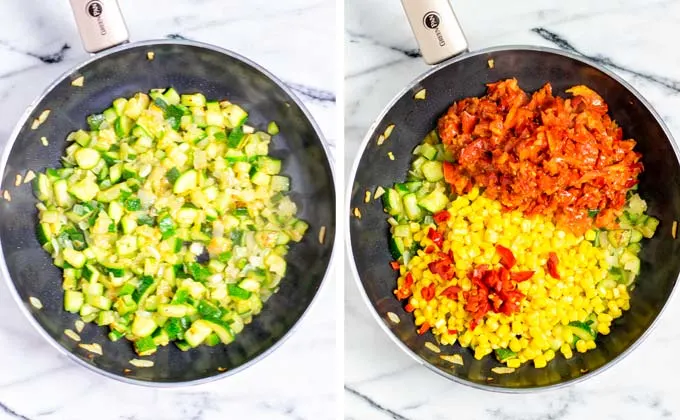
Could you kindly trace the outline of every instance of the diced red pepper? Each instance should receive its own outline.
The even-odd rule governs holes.
[[[412,292],[410,288],[399,288],[395,293],[396,296],[398,300],[403,300],[411,296]]]
[[[425,334],[430,328],[430,327],[429,323],[426,322],[422,324],[418,330],[418,334],[421,335]]]
[[[479,320],[477,319],[472,319],[474,320],[470,321],[470,330],[473,331],[478,326]]]
[[[405,277],[403,287],[407,288],[411,288],[414,282],[413,276],[412,276],[411,272],[408,272]]]
[[[550,275],[554,278],[556,279],[560,279],[560,276],[557,270],[558,262],[559,262],[556,253],[550,251],[549,256],[547,263],[547,270]]]
[[[425,250],[426,255],[427,254],[432,254],[430,253],[434,252],[435,248],[433,245],[429,245]]]
[[[520,272],[514,272],[510,273],[510,276],[511,280],[518,283],[521,282],[528,280],[533,276],[535,272],[533,271],[522,271]]]
[[[516,259],[511,250],[500,245],[496,245],[496,249],[497,253],[501,256],[500,263],[502,265],[509,270],[516,264]]]
[[[414,311],[416,309],[409,303],[405,305],[405,310],[410,313]]]
[[[421,291],[421,296],[427,301],[429,301],[433,299],[435,295],[435,287],[434,283],[433,283],[428,286],[422,288]]]
[[[434,214],[433,217],[434,221],[438,224],[445,222],[450,219],[451,216],[449,212],[445,210],[443,210],[438,213]]]
[[[457,330],[449,329],[447,330],[448,334],[453,335],[457,335],[458,333],[458,331]]]
[[[443,244],[443,235],[431,227],[428,232],[428,238],[432,240],[434,244],[441,248]]]
[[[398,271],[400,267],[400,265],[397,261],[394,261],[390,262],[390,265],[393,270]]]
[[[449,286],[440,293],[440,296],[444,296],[449,299],[456,300],[458,300],[458,294],[462,289],[458,286]]]

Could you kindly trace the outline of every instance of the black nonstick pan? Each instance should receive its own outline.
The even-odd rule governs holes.
[[[646,100],[622,79],[605,69],[577,55],[556,50],[533,47],[500,47],[460,55],[443,62],[419,77],[394,98],[369,130],[355,164],[348,193],[348,248],[359,287],[379,323],[398,346],[420,363],[451,380],[484,389],[513,392],[560,386],[590,377],[615,363],[637,346],[655,323],[674,290],[680,270],[680,242],[672,237],[671,224],[680,217],[680,167],[678,163],[678,150],[667,128]],[[364,192],[404,180],[412,158],[411,151],[436,125],[437,121],[454,101],[467,97],[480,96],[486,92],[486,84],[514,76],[525,91],[533,92],[549,81],[555,94],[566,97],[565,90],[572,86],[584,84],[601,94],[609,106],[610,113],[623,129],[625,138],[634,138],[638,141],[637,150],[642,153],[645,170],[640,179],[639,192],[649,205],[649,212],[662,220],[657,234],[643,244],[641,274],[632,293],[631,308],[611,326],[611,334],[599,337],[597,349],[565,359],[560,355],[541,370],[528,363],[511,374],[495,374],[491,369],[500,365],[492,356],[476,361],[472,352],[459,346],[442,346],[442,354],[462,354],[464,366],[453,365],[425,347],[426,342],[435,342],[431,333],[417,335],[412,315],[406,312],[394,295],[396,276],[389,263],[392,259],[388,247],[389,230],[380,200],[364,203]],[[447,1],[403,1],[426,61],[437,62],[452,54],[464,52],[468,47]],[[390,124],[396,125],[382,147],[376,141]],[[426,88],[426,100],[414,100],[414,93]],[[396,324],[388,318],[389,311],[399,316],[400,322]],[[361,219],[352,214],[353,208],[360,208]],[[396,158],[393,162],[386,156],[390,150]]]
[[[59,78],[29,107],[10,138],[0,162],[1,187],[12,199],[0,201],[0,268],[22,310],[41,334],[59,350],[77,362],[106,376],[134,383],[157,386],[185,385],[199,383],[237,372],[261,359],[288,337],[317,294],[330,262],[335,236],[335,195],[332,171],[321,132],[303,105],[285,85],[258,65],[232,52],[202,43],[172,40],[140,42],[120,45],[96,55]],[[15,187],[15,175],[59,166],[69,132],[86,126],[86,116],[105,109],[114,99],[169,86],[186,93],[200,92],[209,98],[230,100],[243,106],[249,113],[249,125],[263,128],[271,120],[278,122],[280,133],[272,143],[271,153],[283,161],[283,172],[291,178],[292,190],[291,196],[298,206],[300,217],[309,223],[310,229],[302,242],[291,246],[288,256],[288,273],[281,282],[279,291],[268,300],[260,314],[228,346],[200,347],[183,353],[173,345],[163,347],[153,358],[155,365],[150,368],[135,368],[128,361],[137,357],[130,343],[123,339],[114,343],[107,340],[105,328],[88,325],[81,334],[83,343],[100,343],[103,348],[103,356],[94,357],[63,334],[65,329],[72,329],[77,316],[64,312],[61,286],[62,274],[36,240],[37,209],[30,183]],[[126,32],[115,1],[81,3],[83,8],[74,10],[88,51],[125,41]],[[96,25],[101,23],[113,38],[92,40],[83,25]],[[46,109],[52,110],[46,121],[34,131],[31,123]],[[44,306],[40,311],[29,304],[30,297],[38,298]],[[70,82],[84,76],[84,87],[74,87]],[[325,242],[319,244],[318,231],[325,226]],[[46,148],[41,142],[43,135],[50,142]],[[148,52],[154,52],[153,60],[148,60]]]

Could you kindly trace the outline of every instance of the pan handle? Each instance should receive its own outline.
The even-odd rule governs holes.
[[[85,50],[91,53],[95,53],[129,41],[129,33],[119,6],[117,0],[70,0],[71,5],[83,45]]]
[[[403,7],[420,48],[424,61],[429,64],[435,64],[468,51],[468,43],[451,5],[449,0],[402,0]]]

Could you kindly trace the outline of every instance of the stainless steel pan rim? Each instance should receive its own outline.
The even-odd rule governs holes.
[[[403,96],[413,91],[427,77],[443,68],[474,56],[485,55],[491,55],[496,52],[511,50],[523,50],[549,53],[563,56],[586,64],[600,71],[615,80],[629,91],[647,108],[670,141],[675,154],[675,158],[680,162],[680,149],[676,143],[670,131],[661,118],[648,101],[634,88],[627,82],[616,74],[600,65],[577,54],[566,51],[546,47],[523,45],[507,45],[487,48],[470,53],[465,53],[448,60],[430,69],[419,76],[406,87],[394,96],[369,128],[356,156],[350,174],[346,195],[346,204],[351,203],[353,185],[361,158],[366,150],[368,143],[374,139],[378,126],[389,111]],[[375,320],[392,341],[405,353],[418,363],[443,377],[460,384],[487,391],[512,394],[520,394],[564,388],[591,378],[615,365],[640,345],[649,335],[656,326],[678,289],[677,280],[675,285],[659,313],[651,324],[633,344],[616,357],[598,369],[586,373],[576,378],[557,384],[539,387],[525,388],[508,388],[474,383],[449,374],[428,363],[396,337],[385,323],[373,305],[363,287],[358,273],[352,248],[350,224],[346,222],[345,233],[345,244],[352,274],[364,302]],[[347,211],[348,219],[352,217],[350,211]]]
[[[191,381],[177,382],[155,382],[139,380],[113,374],[88,363],[77,357],[63,347],[50,336],[34,318],[19,295],[10,276],[3,252],[0,252],[0,272],[14,300],[28,321],[41,336],[63,355],[72,361],[94,372],[106,377],[130,384],[154,388],[179,388],[198,385],[210,382],[230,376],[244,370],[265,358],[278,348],[294,333],[317,300],[320,292],[325,283],[334,260],[337,241],[336,234],[328,265],[315,296],[291,329],[282,336],[274,345],[251,360],[234,369],[208,377]],[[33,111],[42,101],[46,95],[65,79],[71,76],[90,63],[121,51],[143,47],[152,47],[160,45],[182,45],[208,49],[229,56],[250,66],[263,74],[281,88],[300,108],[319,138],[327,161],[332,163],[324,135],[301,100],[279,79],[263,67],[247,58],[232,51],[209,44],[196,41],[182,40],[164,40],[160,39],[136,42],[121,45],[97,54],[68,70],[48,86],[40,96],[29,105],[12,132],[8,140],[0,160],[0,175],[4,174],[9,155],[18,136]],[[335,180],[334,165],[330,164],[331,177],[335,186]],[[4,248],[0,239],[0,251]]]

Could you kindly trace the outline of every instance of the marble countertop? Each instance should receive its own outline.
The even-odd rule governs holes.
[[[335,286],[329,280],[294,335],[266,359],[239,374],[210,384],[175,390],[157,390],[128,385],[100,377],[64,358],[34,331],[9,295],[5,282],[0,283],[0,419],[64,419],[195,420],[232,418],[255,419],[330,419],[337,408],[335,318]],[[335,4],[333,0],[290,0],[286,2],[222,0],[177,0],[162,2],[120,0],[133,41],[178,36],[218,45],[244,55],[261,64],[291,86],[306,104],[326,135],[332,150],[335,143],[335,53],[328,45],[334,45]],[[0,4],[0,134],[1,148],[26,107],[52,80],[87,57],[81,45],[67,0],[52,2],[46,8],[43,0],[1,1]]]
[[[415,420],[462,418],[470,420],[680,419],[680,401],[677,397],[674,368],[678,365],[677,348],[680,344],[680,332],[676,325],[680,310],[677,294],[650,337],[635,351],[614,367],[583,383],[560,390],[528,395],[493,394],[452,383],[421,366],[396,347],[377,324],[364,303],[347,265],[345,307],[345,418],[360,420]],[[621,0],[602,2],[579,0],[564,2],[533,0],[515,2],[488,0],[484,2],[454,2],[459,20],[464,28],[472,50],[498,45],[523,44],[549,46],[575,51],[602,63],[628,81],[648,99],[665,120],[676,138],[680,138],[680,60],[675,41],[680,35],[680,1]],[[346,5],[346,50],[345,159],[347,175],[367,128],[382,109],[406,84],[428,68],[418,56],[417,47],[398,0],[347,0]]]

